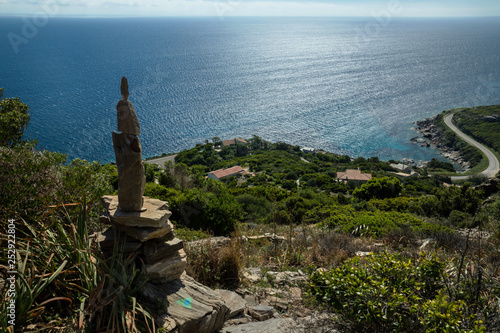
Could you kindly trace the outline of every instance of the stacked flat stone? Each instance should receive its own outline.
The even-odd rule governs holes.
[[[137,212],[125,212],[120,209],[117,196],[103,196],[102,205],[106,211],[100,215],[101,222],[109,223],[113,226],[97,236],[102,249],[113,247],[115,233],[120,233],[125,237],[124,253],[136,252],[145,262],[144,269],[151,282],[169,282],[180,278],[186,267],[187,263],[182,241],[174,236],[173,231],[174,227],[169,220],[171,213],[168,209],[168,203],[160,200],[144,197],[143,211]]]

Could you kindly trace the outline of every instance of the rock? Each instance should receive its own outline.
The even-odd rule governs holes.
[[[183,241],[177,238],[173,238],[175,239],[165,241],[163,240],[157,239],[149,241],[144,244],[144,251],[145,259],[147,263],[152,263],[169,256],[182,249],[183,249]]]
[[[103,196],[101,199],[101,204],[107,211],[112,222],[118,223],[118,224],[131,227],[145,227],[164,228],[168,223],[168,219],[171,215],[167,202],[147,197],[143,197],[144,201],[143,205],[144,211],[140,211],[129,212],[123,211],[119,206],[119,200],[118,196]]]
[[[129,236],[133,238],[142,242],[145,242],[149,240],[154,239],[161,238],[168,234],[172,232],[173,226],[169,221],[167,226],[159,229],[157,228],[145,227],[147,228],[131,227],[123,226],[113,222],[113,226],[119,230],[126,233]]]
[[[162,282],[169,282],[178,279],[182,274],[187,266],[186,253],[182,249],[172,255],[161,260],[153,264],[147,265],[145,267],[146,272],[148,276],[151,280],[158,280]]]
[[[125,243],[123,249],[123,253],[130,253],[139,250],[143,244],[143,243],[136,240],[118,231],[114,231],[113,228],[109,228],[103,232],[98,232],[91,235],[90,237],[95,239],[100,245],[101,249],[108,249],[113,248],[115,241],[115,236],[121,237],[122,240],[125,239]],[[122,234],[120,235],[115,235],[115,232]]]
[[[255,295],[246,295],[245,294],[244,299],[247,304],[247,306],[255,306],[259,304]]]
[[[176,321],[178,333],[211,333],[221,329],[229,311],[221,296],[209,288],[199,283],[184,273],[180,278],[169,283],[165,284],[155,284],[148,282],[139,290],[142,295],[150,304],[163,304],[161,311]]]
[[[500,120],[500,116],[498,115],[492,115],[488,116],[484,116],[482,119],[484,120],[482,121],[491,122],[499,122]]]
[[[116,108],[117,112],[118,131],[123,133],[112,132],[113,146],[116,158],[116,163],[118,171],[118,190],[119,206],[122,211],[138,212],[142,210],[143,201],[142,197],[145,189],[145,171],[142,159],[142,148],[138,136],[140,133],[140,125],[133,106],[131,102],[127,100],[128,96],[128,83],[126,78],[122,76],[121,88],[122,100],[119,101]]]
[[[302,292],[301,288],[296,287],[292,287],[291,289],[290,287],[290,292],[295,299],[301,299],[302,297]]]
[[[308,277],[307,275],[303,273],[300,270],[296,272],[294,271],[288,271],[280,272],[268,271],[265,276],[269,276],[273,279],[274,283],[282,285],[287,284],[296,284],[300,282],[304,282],[307,281]]]
[[[250,316],[246,315],[238,317],[236,317],[225,322],[224,326],[239,325],[246,324],[252,321],[252,319]]]
[[[269,319],[273,317],[275,309],[271,306],[263,305],[256,305],[258,306],[253,306],[248,308],[248,312],[250,316],[259,321],[264,321]]]
[[[134,108],[132,104],[128,99],[128,82],[126,77],[122,77],[121,86],[121,91],[122,99],[118,103],[116,108],[117,110],[117,127],[120,132],[137,136],[140,135],[140,125]]]
[[[174,319],[167,315],[163,315],[156,318],[161,328],[163,328],[165,332],[171,332],[175,329],[177,325]]]
[[[216,290],[221,296],[224,300],[230,312],[229,313],[228,318],[232,318],[244,312],[245,309],[247,304],[245,300],[240,296],[234,292],[226,290],[220,289],[221,290]]]
[[[224,333],[284,333],[295,332],[295,323],[293,319],[289,318],[279,318],[260,322],[254,322],[242,325],[233,326],[225,327],[219,332]]]
[[[119,206],[124,211],[142,211],[142,198],[145,188],[145,171],[142,159],[142,150],[139,138],[123,133],[112,132],[112,136],[116,159],[116,163],[118,171],[118,188]]]
[[[188,244],[189,247],[210,246],[216,249],[227,245],[230,244],[231,240],[229,237],[218,236],[220,237],[213,237],[190,242]]]
[[[255,283],[261,280],[261,272],[260,268],[248,268],[243,271],[243,277],[253,283]]]
[[[420,249],[421,251],[426,249],[428,247],[432,246],[436,244],[436,240],[431,238],[426,239],[422,240],[422,246],[421,244]]]

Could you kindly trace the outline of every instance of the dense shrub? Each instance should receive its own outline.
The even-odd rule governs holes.
[[[353,192],[354,197],[360,200],[369,200],[375,198],[379,199],[392,198],[397,197],[401,192],[403,188],[400,182],[397,178],[381,177],[383,178],[373,178],[366,183],[362,185]]]
[[[183,191],[165,187],[161,185],[149,183],[146,186],[145,195],[169,202],[172,213],[172,220],[193,229],[209,230],[216,235],[227,235],[234,231],[235,223],[242,218],[242,208],[236,200],[234,196],[230,194],[222,183],[214,181],[208,181],[206,187],[202,189],[187,189]]]
[[[339,267],[329,271],[317,272],[311,275],[310,293],[319,301],[326,303],[334,308],[342,317],[346,321],[352,324],[353,331],[391,332],[484,332],[485,328],[481,327],[474,314],[466,315],[467,306],[463,300],[451,300],[444,290],[445,263],[435,257],[422,255],[419,259],[407,259],[397,254],[382,253],[377,255],[371,255],[365,259],[355,258],[349,260]]]

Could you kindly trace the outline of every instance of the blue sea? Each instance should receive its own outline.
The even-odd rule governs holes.
[[[418,134],[412,129],[414,121],[457,107],[500,104],[500,22],[499,18],[425,19],[396,18],[382,23],[373,18],[110,18],[50,18],[33,22],[33,18],[1,17],[0,22],[0,87],[4,88],[6,97],[18,97],[31,107],[31,122],[25,134],[28,139],[37,139],[40,148],[66,153],[69,157],[108,162],[115,160],[110,133],[116,129],[116,105],[120,97],[121,76],[129,78],[130,95],[141,125],[141,139],[145,157],[180,151],[216,136],[226,140],[235,136],[248,138],[255,134],[269,141],[281,141],[354,156],[378,156],[385,160],[408,158],[426,161],[438,155],[432,148],[422,148],[408,141]]]

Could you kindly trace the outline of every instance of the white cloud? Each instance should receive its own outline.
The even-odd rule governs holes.
[[[427,2],[408,0],[366,0],[352,1],[340,0],[336,1],[318,0],[314,1],[264,0],[124,0],[0,0],[0,13],[30,15],[39,13],[44,6],[58,7],[58,15],[101,16],[370,16],[375,12],[386,9],[391,2],[398,1],[404,10],[401,16],[483,16],[500,15],[500,3],[489,0],[476,1],[473,6],[470,2],[457,1],[451,3],[447,0]]]

